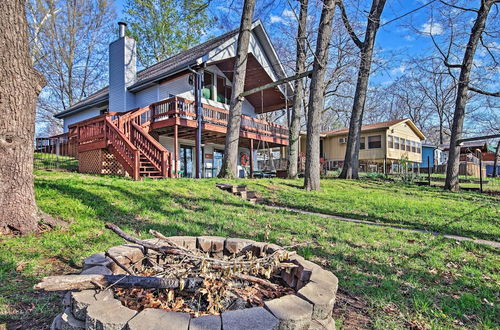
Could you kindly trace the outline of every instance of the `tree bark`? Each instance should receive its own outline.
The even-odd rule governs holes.
[[[456,100],[450,139],[449,155],[447,165],[446,179],[444,188],[448,190],[455,191],[459,190],[459,169],[460,147],[456,141],[462,138],[463,128],[463,124],[465,116],[465,110],[467,103],[470,79],[470,75],[476,50],[486,23],[490,10],[495,0],[482,0],[481,5],[477,13],[477,17],[471,30],[470,36],[468,41],[460,69],[460,74],[458,84]]]
[[[0,4],[0,147],[0,233],[18,232],[23,234],[36,231],[38,222],[37,209],[35,201],[33,181],[33,147],[35,123],[35,108],[37,96],[45,84],[43,77],[33,68],[28,48],[28,34],[25,13],[24,1],[18,0],[2,0]]]
[[[500,148],[500,141],[498,141],[497,146],[495,152],[494,160],[493,165],[493,170],[492,177],[496,178],[498,174],[497,172],[498,160]]]
[[[41,282],[35,285],[34,289],[49,291],[82,290],[107,287],[111,285],[122,288],[132,288],[136,287],[143,288],[172,289],[176,289],[181,287],[187,290],[199,287],[203,284],[203,279],[199,278],[187,278],[183,279],[171,278],[165,278],[142,276],[120,275],[64,275],[60,276],[52,276],[44,277]],[[180,284],[182,280],[184,283]]]
[[[289,142],[288,165],[288,178],[293,179],[298,178],[298,161],[300,141],[300,121],[302,110],[302,101],[304,97],[303,88],[303,79],[297,79],[294,84],[294,89],[293,106],[289,131]],[[296,46],[297,50],[296,59],[296,66],[295,73],[299,74],[305,71],[306,51],[307,25],[308,0],[300,0],[300,8]]]
[[[239,96],[244,90],[249,43],[250,40],[253,14],[255,6],[255,0],[245,0],[243,9],[238,38],[237,51],[235,59],[232,92],[228,122],[225,144],[225,148],[222,166],[219,175],[220,178],[230,178],[237,177],[238,148],[241,122],[242,108],[244,98]]]
[[[324,107],[324,93],[326,85],[324,77],[327,70],[328,54],[328,49],[332,34],[332,20],[335,12],[336,0],[324,0],[322,12],[320,20],[311,81],[310,86],[310,92],[308,108],[306,151],[306,158],[304,188],[307,190],[320,190],[320,138],[321,118]]]
[[[384,8],[386,0],[373,0],[370,12],[368,18],[364,41],[361,44],[357,38],[355,42],[360,48],[360,62],[355,93],[350,121],[347,145],[342,171],[340,177],[346,179],[358,179],[359,160],[360,138],[364,109],[367,93],[374,46],[377,32],[380,25],[380,17]],[[347,18],[343,9],[343,19],[347,29],[352,30],[347,23]]]

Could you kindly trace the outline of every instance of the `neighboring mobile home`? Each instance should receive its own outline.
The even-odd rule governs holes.
[[[76,140],[80,172],[128,175],[136,179],[142,176],[158,177],[193,176],[212,177],[217,175],[222,163],[232,86],[234,60],[237,44],[238,30],[232,31],[187,50],[138,72],[136,68],[136,41],[125,35],[125,24],[121,22],[119,38],[109,45],[109,85],[55,116],[64,121],[64,130],[71,142]],[[288,127],[255,118],[260,114],[283,109],[286,105],[286,95],[292,95],[291,85],[286,84],[246,96],[244,102],[240,138],[239,167],[248,167],[252,171],[256,148],[287,146],[288,142]],[[284,70],[261,22],[256,20],[252,27],[245,84],[246,91],[285,77]],[[199,131],[202,139],[196,137]],[[198,162],[202,166],[197,169]]]

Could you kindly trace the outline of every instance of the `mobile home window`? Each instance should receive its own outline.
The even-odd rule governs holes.
[[[381,148],[381,135],[376,135],[378,136],[369,136],[368,139],[368,148],[370,149]]]
[[[418,144],[414,141],[412,141],[411,144],[411,149],[413,150],[410,150],[414,153],[416,153],[416,144]]]
[[[393,136],[392,135],[388,135],[388,146],[389,148],[393,148],[394,146],[393,140]]]
[[[212,73],[208,71],[204,71],[203,86],[202,92],[202,96],[207,99],[213,99],[212,96],[212,88],[214,84],[214,80],[213,75]]]
[[[365,149],[365,137],[361,137],[360,140],[360,149]]]
[[[399,137],[394,137],[394,149],[399,149]]]

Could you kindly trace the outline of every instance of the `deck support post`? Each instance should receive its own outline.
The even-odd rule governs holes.
[[[250,139],[250,153],[249,157],[250,167],[250,178],[254,178],[254,161],[253,157],[254,151],[254,140],[252,139]]]
[[[203,111],[201,97],[201,93],[203,86],[203,71],[197,71],[195,74],[195,101],[197,121],[196,136],[195,142],[196,146],[196,178],[201,178],[202,168],[202,145],[201,147],[202,141],[202,131],[203,115]]]
[[[173,128],[174,130],[173,142],[174,144],[174,177],[178,177],[179,170],[178,165],[179,167],[179,157],[178,138],[178,125],[175,124]]]

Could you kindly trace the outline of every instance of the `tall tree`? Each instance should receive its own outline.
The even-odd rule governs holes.
[[[130,33],[138,42],[137,54],[140,65],[146,67],[156,63],[182,51],[190,48],[199,42],[201,37],[211,25],[215,21],[207,14],[207,9],[209,2],[202,0],[128,0],[125,6],[126,19],[129,24]]]
[[[496,178],[498,175],[498,171],[497,167],[498,165],[498,159],[500,155],[500,140],[499,140],[496,147],[494,156],[493,169],[492,177]]]
[[[450,144],[445,183],[445,189],[455,191],[459,189],[459,168],[460,146],[456,144],[462,137],[465,114],[468,98],[468,92],[471,91],[496,97],[500,96],[500,92],[486,92],[478,88],[470,86],[470,78],[475,54],[485,28],[488,17],[493,4],[500,3],[498,0],[482,0],[479,9],[473,9],[476,15],[468,40],[461,64],[448,63],[448,57],[444,53],[444,64],[451,69],[459,69],[460,73],[458,83],[453,122],[451,130]]]
[[[304,88],[303,79],[297,79],[294,84],[293,109],[292,109],[289,132],[288,177],[294,180],[298,175],[298,161],[301,113],[303,109],[302,104],[304,96],[303,86]],[[306,65],[307,20],[308,0],[299,0],[300,4],[296,45],[296,62],[295,73],[299,74],[305,71]]]
[[[223,163],[218,177],[229,178],[236,177],[239,139],[242,113],[242,109],[244,98],[239,96],[244,90],[249,44],[251,33],[252,21],[255,5],[255,0],[245,0],[243,10],[239,31],[236,54],[235,58],[231,100],[230,105],[223,161]]]
[[[26,4],[30,36],[31,55],[36,69],[42,73],[48,84],[40,95],[37,110],[37,122],[44,123],[48,128],[61,127],[61,122],[52,116],[57,113],[66,109],[106,84],[108,71],[108,43],[114,36],[111,29],[111,22],[115,16],[113,6],[108,0],[74,0],[70,1],[54,0],[28,0]]]
[[[34,129],[36,97],[45,84],[43,77],[33,67],[29,51],[28,40],[28,29],[25,14],[24,2],[20,0],[2,0],[0,4],[0,147],[0,233],[18,232],[23,233],[29,233],[37,230],[38,219],[34,193],[33,178],[33,151]]]
[[[327,71],[328,53],[329,46],[332,34],[332,21],[334,16],[336,4],[336,0],[323,0],[323,7],[319,24],[313,68],[310,86],[307,125],[306,158],[304,188],[307,190],[320,190],[320,137],[321,119],[324,108],[325,89],[326,89],[325,75]]]
[[[341,12],[343,21],[347,31],[356,45],[360,50],[360,61],[357,81],[352,110],[349,127],[349,131],[347,144],[343,167],[340,177],[347,179],[358,179],[359,157],[360,139],[364,108],[368,89],[368,84],[376,35],[380,26],[380,17],[385,6],[386,0],[373,0],[367,21],[364,40],[362,42],[356,34],[350,23],[342,0],[340,0],[339,5]]]

